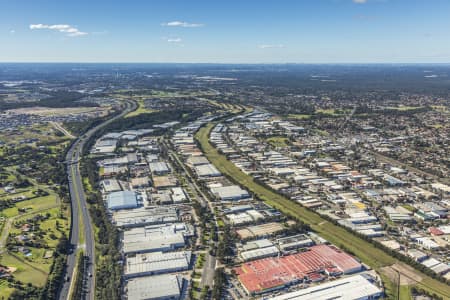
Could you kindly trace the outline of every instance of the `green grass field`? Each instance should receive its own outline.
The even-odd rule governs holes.
[[[0,279],[0,299],[9,299],[10,296],[14,290],[14,288],[10,287],[8,281],[5,279]]]
[[[38,287],[44,286],[54,260],[50,254],[54,251],[62,235],[69,236],[70,216],[69,207],[62,204],[51,182],[47,185],[39,183],[34,176],[28,176],[19,172],[18,167],[5,160],[1,174],[3,183],[17,183],[19,176],[29,181],[31,185],[24,189],[16,189],[15,193],[6,193],[0,189],[0,202],[22,196],[29,199],[11,204],[14,206],[1,210],[0,217],[2,217],[0,241],[0,264],[11,268],[14,279],[26,284],[30,283]],[[70,140],[66,137],[60,135],[59,131],[49,124],[37,124],[21,128],[17,131],[1,133],[0,139],[9,143],[20,143],[21,139],[37,138],[51,150],[48,156],[56,158],[65,148]],[[27,256],[20,252],[6,247],[14,245],[20,246],[24,245],[13,237],[23,233],[21,227],[25,223],[31,224],[33,229],[27,234],[34,234],[32,241],[37,242],[32,246],[27,247],[32,255]],[[7,298],[14,290],[6,281],[0,281],[0,299]],[[49,194],[45,196],[36,196],[37,190],[43,190]],[[42,218],[32,219],[40,214]],[[42,172],[48,172],[44,167]],[[38,144],[33,142],[32,147]],[[45,246],[40,247],[39,242]],[[48,258],[43,257],[48,254]],[[3,155],[5,152],[0,150]]]
[[[304,120],[309,119],[313,116],[309,114],[290,114],[286,116],[289,118],[300,120]]]
[[[21,281],[25,283],[31,283],[37,286],[42,286],[46,283],[47,275],[40,267],[33,264],[24,263],[24,262],[12,255],[4,252],[1,256],[1,263],[5,265],[10,266],[17,268],[17,270],[13,273],[14,277]],[[2,290],[0,287],[0,291]]]
[[[15,193],[4,193],[0,194],[0,201],[9,200],[11,200],[18,197],[24,196],[28,198],[31,198],[35,196],[33,193],[36,189],[31,188],[28,188],[24,189],[16,189]]]
[[[392,107],[387,107],[385,108],[393,110],[404,111],[415,110],[423,108],[424,107],[418,106],[400,106],[396,107],[390,106]]]
[[[20,216],[19,209],[25,209],[27,213],[47,208],[52,207],[58,203],[55,195],[47,195],[49,196],[39,197],[29,200],[19,202],[13,207],[3,210],[0,214],[8,218],[12,217]]]
[[[35,124],[30,127],[29,126],[25,127],[25,126],[19,128],[19,130],[13,132],[0,134],[0,140],[7,143],[18,144],[21,140],[25,139],[34,138],[38,138],[41,142],[45,143],[50,142],[56,142],[62,142],[70,140],[64,136],[60,136],[56,135],[57,130],[51,125],[47,123],[42,124]]]
[[[341,116],[347,114],[349,114],[351,110],[349,109],[336,109],[333,108],[329,109],[317,109],[315,112],[316,115],[320,115],[335,116]]]
[[[19,202],[13,207],[3,210],[0,215],[7,219],[10,225],[2,233],[2,237],[6,242],[6,237],[11,234],[18,235],[22,233],[20,228],[16,227],[15,224],[20,224],[38,214],[45,215],[49,214],[49,218],[38,223],[39,229],[43,234],[42,238],[49,248],[44,248],[28,247],[31,251],[32,255],[27,257],[23,254],[18,252],[9,252],[2,248],[3,252],[0,256],[0,264],[17,269],[12,273],[16,279],[24,283],[31,283],[37,286],[44,286],[54,258],[44,258],[45,251],[54,250],[64,232],[68,236],[70,223],[69,218],[61,218],[61,205],[56,195],[53,191],[46,189],[49,195]],[[0,295],[8,295],[14,290],[6,285],[0,285]],[[27,191],[21,192],[27,196],[33,196],[33,191],[37,190],[37,186],[33,186]],[[19,212],[19,209],[25,209],[25,212]],[[67,215],[68,211],[63,213]],[[57,221],[59,230],[57,230]]]
[[[273,136],[275,137],[270,137],[266,139],[266,142],[275,147],[284,147],[288,145],[288,138],[280,136]]]
[[[32,255],[28,257],[25,256],[21,253],[12,253],[4,252],[0,257],[0,263],[9,267],[12,267],[17,269],[13,274],[15,278],[25,283],[32,283],[38,286],[42,286],[45,282],[53,262],[53,258],[44,258],[45,252],[49,250],[52,251],[57,245],[61,236],[64,232],[68,236],[69,226],[69,220],[60,218],[60,207],[52,207],[54,208],[43,209],[41,208],[35,212],[27,213],[23,215],[17,215],[14,219],[14,223],[26,220],[37,214],[50,214],[50,217],[46,220],[41,221],[38,228],[44,233],[43,238],[49,249],[32,247],[28,247],[31,251]],[[20,234],[21,232],[20,228],[12,226],[8,234]],[[47,202],[50,204],[55,200],[52,200]],[[57,230],[57,223],[60,230]],[[0,294],[2,290],[2,287],[0,287]]]
[[[355,255],[365,263],[378,271],[383,266],[393,265],[397,260],[363,239],[357,237],[344,229],[325,220],[317,214],[282,196],[254,182],[252,177],[244,173],[215,149],[209,142],[209,133],[215,124],[210,124],[202,128],[196,135],[196,139],[200,142],[201,146],[207,157],[221,172],[227,175],[252,192],[259,198],[279,210],[310,225],[312,229],[324,238],[336,245]],[[445,296],[450,295],[450,287],[417,271],[417,272],[423,279],[423,283],[422,287]],[[386,277],[385,278],[385,284],[391,284]]]
[[[129,113],[124,117],[127,118],[135,116],[146,113],[150,113],[155,112],[155,110],[149,109],[145,107],[145,105],[144,100],[141,99],[137,101],[138,107],[137,109]]]
[[[410,287],[407,285],[402,285],[400,288],[400,300],[408,300],[412,299],[411,290],[410,292]]]

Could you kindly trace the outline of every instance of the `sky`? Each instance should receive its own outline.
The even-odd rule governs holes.
[[[58,0],[0,0],[0,62],[175,62],[198,63],[450,63],[450,0],[206,0],[78,0],[74,1]]]

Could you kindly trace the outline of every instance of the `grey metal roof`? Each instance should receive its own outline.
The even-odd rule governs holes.
[[[129,191],[117,191],[119,192],[114,192],[109,194],[107,198],[108,208],[114,210],[114,209],[118,209],[126,207],[132,208],[133,207],[137,207],[137,200],[135,192]]]

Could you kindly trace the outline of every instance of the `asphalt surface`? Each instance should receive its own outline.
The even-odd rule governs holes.
[[[204,207],[208,206],[211,212],[214,212],[214,208],[209,200],[209,198],[205,195],[196,182],[196,180],[190,176],[190,174],[186,168],[185,164],[181,161],[176,153],[172,150],[170,148],[166,142],[165,145],[169,149],[169,153],[173,159],[177,161],[182,168],[187,178],[187,182],[192,192],[196,193],[196,197],[200,202],[200,204]],[[215,256],[210,255],[209,250],[211,247],[216,247],[218,243],[212,242],[212,243],[206,252],[205,259],[205,263],[203,268],[202,275],[200,283],[200,287],[204,287],[207,286],[212,287],[214,282],[214,277],[217,266],[217,261]],[[216,217],[214,217],[214,220],[216,228],[219,228],[218,223]]]
[[[200,286],[201,287],[209,286],[211,288],[213,287],[215,271],[216,269],[216,257],[209,254],[209,250],[206,254],[204,269],[203,270],[201,279]]]
[[[73,292],[75,280],[77,276],[82,276],[85,292],[84,299],[95,299],[95,241],[93,228],[87,204],[81,176],[79,169],[79,161],[82,155],[83,147],[86,141],[97,131],[108,124],[122,117],[128,113],[136,109],[137,105],[133,102],[127,102],[125,110],[118,115],[91,129],[85,134],[81,136],[73,143],[66,156],[67,172],[71,202],[71,227],[70,238],[71,250],[67,259],[67,267],[64,276],[64,281],[59,293],[58,299],[62,300],[69,299],[70,294]],[[84,274],[76,274],[77,253],[81,248],[84,252],[84,254],[87,258],[87,262]],[[83,240],[80,239],[80,229],[83,233]]]

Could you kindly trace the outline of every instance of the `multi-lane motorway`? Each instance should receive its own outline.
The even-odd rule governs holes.
[[[70,236],[71,250],[68,256],[66,272],[64,277],[64,281],[59,294],[59,299],[64,300],[69,298],[75,287],[76,278],[78,277],[82,280],[85,291],[84,296],[85,299],[94,299],[95,293],[95,242],[94,233],[84,192],[82,180],[79,169],[79,161],[82,155],[83,147],[86,142],[96,131],[136,109],[137,105],[132,101],[126,102],[126,106],[122,113],[114,117],[91,129],[85,134],[81,136],[73,143],[66,156],[67,172],[71,202],[71,231]],[[76,266],[77,260],[77,253],[82,249],[87,261],[84,274],[76,274],[77,270]]]

